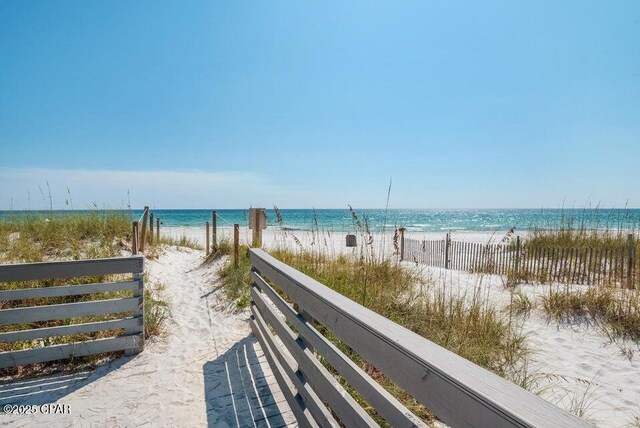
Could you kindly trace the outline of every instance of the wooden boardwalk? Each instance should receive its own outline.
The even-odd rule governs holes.
[[[294,415],[290,410],[259,344],[252,336],[236,344],[236,345],[215,361],[204,365],[205,381],[205,395],[208,419],[208,426],[213,427],[266,427],[277,428],[297,425]]]

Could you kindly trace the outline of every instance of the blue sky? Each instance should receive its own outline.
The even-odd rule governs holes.
[[[119,209],[130,197],[132,204],[172,208],[272,206],[289,207],[384,207],[389,179],[393,178],[391,206],[400,208],[521,207],[556,207],[566,205],[640,206],[640,1],[365,2],[275,1],[132,1],[4,1],[0,4],[0,209],[45,208],[38,185],[45,191],[48,181],[55,207],[63,208],[68,186],[76,208],[93,203]]]

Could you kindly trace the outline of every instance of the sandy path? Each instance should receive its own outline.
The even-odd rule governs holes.
[[[143,353],[133,357],[123,357],[92,372],[70,376],[60,375],[17,384],[0,385],[0,403],[37,404],[56,402],[69,405],[69,415],[0,415],[0,424],[12,426],[162,426],[173,427],[222,426],[283,426],[294,422],[256,341],[250,334],[247,312],[232,315],[222,309],[223,304],[217,293],[217,263],[201,267],[202,252],[185,249],[169,248],[158,260],[147,262],[148,283],[161,283],[165,286],[163,294],[170,306],[172,318],[166,327],[167,335],[149,340]]]

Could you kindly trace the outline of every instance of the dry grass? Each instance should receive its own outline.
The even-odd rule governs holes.
[[[513,291],[511,295],[510,307],[509,308],[512,313],[516,315],[525,315],[529,314],[531,310],[535,307],[535,302],[532,302],[526,294],[520,291]]]
[[[144,325],[145,337],[157,336],[163,333],[165,323],[170,317],[170,311],[167,303],[160,298],[160,296],[165,287],[161,284],[156,284],[152,287],[148,287],[145,289],[144,312]]]
[[[197,240],[190,238],[185,235],[182,235],[178,238],[167,236],[161,236],[159,242],[153,241],[152,245],[164,244],[165,245],[190,248],[196,250],[204,250],[203,246],[198,243]]]
[[[559,287],[554,289],[550,288],[549,293],[543,297],[543,309],[555,319],[564,322],[571,322],[590,321],[600,325],[611,338],[630,339],[634,341],[640,341],[640,293],[636,290],[615,289],[608,287],[592,287],[586,290],[573,290],[569,287]]]
[[[94,211],[89,213],[60,215],[54,213],[48,216],[40,215],[30,215],[13,217],[0,221],[0,262],[37,262],[53,260],[67,260],[74,259],[111,257],[116,256],[131,238],[131,225],[130,220],[124,212],[106,212]]]
[[[249,294],[250,274],[251,265],[248,254],[249,247],[242,245],[239,249],[239,257],[238,266],[235,266],[232,258],[229,258],[221,267],[218,273],[221,279],[222,285],[224,288],[225,295],[229,300],[234,302],[239,309],[246,308],[250,302]]]
[[[527,239],[527,245],[533,248],[588,248],[609,250],[627,246],[627,236],[630,232],[626,230],[599,229],[597,230],[582,228],[561,227],[556,229],[533,229]]]

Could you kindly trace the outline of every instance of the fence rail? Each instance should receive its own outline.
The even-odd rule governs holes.
[[[448,233],[444,240],[419,240],[402,237],[401,259],[431,266],[449,269],[496,274],[515,274],[519,279],[546,282],[560,282],[591,285],[604,284],[633,287],[637,280],[637,276],[640,269],[633,238],[630,234],[627,245],[608,249],[594,248],[565,248],[553,247],[543,248],[520,242],[520,238],[508,243],[484,244],[451,240]]]
[[[135,257],[25,264],[0,265],[0,283],[121,274],[132,274],[132,280],[90,284],[27,288],[20,288],[0,291],[0,302],[29,302],[35,299],[101,294],[116,291],[133,291],[133,297],[86,301],[0,309],[0,326],[3,330],[12,329],[0,333],[0,342],[7,343],[123,329],[125,334],[119,336],[74,342],[20,350],[0,352],[0,368],[124,350],[128,355],[142,351],[144,344],[144,304],[143,257]],[[39,328],[17,329],[25,324],[56,320],[67,320],[77,317],[131,313],[133,315],[119,319]]]
[[[276,259],[260,249],[250,249],[252,269],[251,306],[252,314],[251,327],[260,342],[269,363],[292,410],[301,426],[378,426],[375,422],[352,397],[331,373],[336,372],[393,427],[423,426],[422,422],[346,356],[314,326],[320,324],[434,413],[447,425],[472,427],[515,426],[588,426],[583,421],[517,386],[373,312]],[[331,372],[323,362],[331,366]]]

